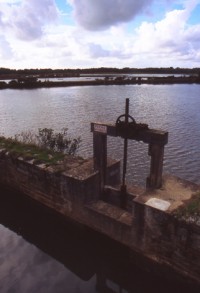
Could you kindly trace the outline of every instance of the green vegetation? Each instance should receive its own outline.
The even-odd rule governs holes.
[[[21,134],[15,135],[15,141],[19,141],[24,143],[25,144],[31,144],[36,145],[44,149],[46,149],[50,150],[54,152],[61,152],[65,154],[74,156],[76,153],[79,147],[81,141],[80,137],[71,139],[68,134],[68,130],[67,128],[63,128],[60,132],[56,132],[52,129],[46,128],[43,129],[39,128],[38,130],[38,134],[34,134],[30,132],[22,132]]]
[[[152,67],[146,68],[133,68],[127,67],[123,68],[103,67],[98,68],[87,68],[79,69],[81,68],[73,69],[68,68],[64,69],[57,69],[45,68],[37,69],[39,68],[33,69],[18,69],[0,68],[0,78],[3,79],[3,78],[7,79],[20,78],[30,76],[34,76],[38,78],[63,77],[79,76],[82,74],[114,74],[170,74],[199,74],[200,68],[194,68],[164,67],[156,68]]]
[[[190,83],[188,84],[196,83],[200,84],[200,68],[175,68],[171,67],[151,68],[131,68],[127,67],[123,68],[117,68],[99,67],[101,68],[71,69],[53,69],[49,68],[43,69],[16,69],[0,68],[0,83],[0,89],[25,89],[23,88],[29,89],[47,87],[47,88],[54,87],[80,86],[89,85],[93,86],[95,85],[132,84],[171,84],[178,83],[176,84]],[[93,80],[69,80],[64,80],[65,77],[80,77],[83,76],[101,77],[101,79],[96,78]],[[153,76],[146,78],[142,78],[141,74],[162,74],[159,76]],[[51,78],[57,78],[61,80],[54,81],[48,79]],[[1,80],[11,80],[8,82],[1,81]],[[135,73],[138,76],[130,76]],[[166,73],[168,76],[161,76]],[[177,74],[179,76],[173,76]],[[103,75],[105,79],[102,79]]]
[[[20,134],[15,136],[15,138],[10,138],[0,137],[0,148],[10,152],[13,156],[17,157],[21,156],[25,159],[29,160],[34,159],[34,164],[41,163],[45,163],[50,165],[55,164],[63,160],[68,156],[75,156],[78,150],[81,141],[80,137],[72,139],[68,136],[66,128],[59,132],[55,132],[51,129],[45,128],[38,130],[38,134],[36,135],[30,132],[23,132]]]
[[[58,153],[54,153],[51,151],[43,149],[35,145],[31,144],[25,144],[21,142],[19,142],[11,138],[7,139],[3,137],[0,137],[0,148],[7,149],[5,150],[9,152],[13,154],[12,155],[17,157],[22,156],[23,158],[28,160],[35,159],[35,163],[43,163],[54,164],[63,159],[64,158],[64,154]]]
[[[185,205],[179,208],[175,213],[175,214],[178,218],[194,220],[198,220],[200,216],[200,192],[197,192],[193,197],[192,199],[188,201]]]

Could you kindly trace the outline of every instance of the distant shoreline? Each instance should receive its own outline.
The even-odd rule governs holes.
[[[110,85],[133,85],[150,84],[154,85],[169,84],[200,84],[200,76],[181,76],[177,77],[172,75],[173,76],[166,76],[158,77],[160,76],[152,77],[143,77],[139,76],[135,77],[127,77],[121,76],[112,78],[108,76],[103,79],[88,80],[82,81],[31,81],[28,79],[22,82],[18,82],[15,80],[13,80],[8,83],[4,82],[5,81],[0,81],[0,89],[25,89],[42,88],[61,87],[84,86]]]

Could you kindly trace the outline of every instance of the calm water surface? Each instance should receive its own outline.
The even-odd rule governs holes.
[[[118,116],[124,112],[125,98],[130,98],[130,114],[139,122],[148,123],[150,128],[156,128],[169,131],[169,142],[165,150],[164,172],[171,173],[200,184],[200,95],[200,85],[148,85],[132,86],[108,86],[63,88],[24,90],[0,90],[0,135],[12,136],[23,131],[30,130],[36,132],[38,128],[48,127],[57,130],[67,126],[72,137],[81,135],[82,141],[80,152],[85,157],[92,155],[92,136],[90,132],[90,121],[115,122]],[[155,292],[172,292],[176,289],[180,291],[175,285],[165,284],[160,280],[133,267],[127,268],[123,262],[124,252],[117,245],[106,240],[84,232],[73,232],[77,229],[70,229],[71,224],[66,227],[57,222],[55,216],[36,208],[30,203],[13,199],[14,195],[9,192],[1,190],[1,194],[4,198],[4,204],[1,205],[0,218],[0,292],[12,293],[39,292],[149,292],[149,287]],[[148,174],[149,162],[147,144],[129,142],[128,180],[143,185]],[[123,146],[122,140],[109,138],[109,153],[116,158],[122,158]],[[105,286],[105,279],[108,288],[114,291],[109,291]],[[122,275],[124,280],[120,280]]]
[[[199,288],[193,285],[184,284],[179,281],[168,281],[152,273],[152,269],[148,271],[143,271],[137,264],[137,257],[132,255],[132,262],[130,262],[130,254],[126,248],[111,240],[99,234],[85,229],[71,222],[67,222],[50,211],[42,207],[37,203],[22,195],[15,194],[6,190],[1,190],[0,221],[0,293],[7,293],[102,293],[173,293],[177,292],[186,293],[199,293]]]
[[[94,121],[111,122],[115,123],[118,116],[124,112],[125,98],[130,98],[130,114],[139,122],[148,123],[150,128],[155,128],[169,131],[169,142],[165,151],[165,159],[164,172],[171,173],[200,184],[200,98],[200,85],[139,85],[133,86],[130,85],[126,86],[106,86],[59,88],[27,90],[0,90],[0,133],[6,136],[10,136],[23,131],[31,130],[36,132],[38,128],[42,128],[46,127],[58,130],[64,127],[68,127],[72,136],[81,136],[82,140],[82,145],[80,151],[82,155],[87,157],[92,155],[92,136],[90,132],[90,122]],[[128,180],[134,182],[145,185],[145,179],[149,171],[149,162],[147,146],[142,143],[129,142]],[[109,151],[115,158],[122,158],[123,147],[123,143],[122,139],[113,139],[109,138]]]

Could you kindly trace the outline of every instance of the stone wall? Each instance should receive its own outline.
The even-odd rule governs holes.
[[[0,152],[0,183],[1,183],[19,191],[29,196],[43,204],[67,216],[69,216],[83,223],[84,223],[84,206],[92,202],[96,202],[100,197],[100,180],[98,172],[93,171],[92,167],[92,160],[87,160],[85,164],[90,164],[90,170],[85,172],[86,167],[83,165],[78,168],[82,168],[82,172],[70,172],[66,170],[62,172],[56,172],[53,168],[45,166],[44,164],[35,165],[32,161],[27,161],[20,157],[18,159],[4,150]],[[111,184],[119,183],[120,175],[120,161],[109,160],[107,170],[107,182]]]
[[[128,206],[127,210],[119,208],[119,191],[112,189],[107,188],[106,194],[110,196],[105,201],[100,193],[100,178],[99,173],[92,170],[88,173],[83,172],[78,174],[74,172],[75,175],[67,171],[57,172],[50,167],[42,165],[34,165],[32,161],[26,161],[21,158],[16,158],[2,150],[0,154],[0,183],[6,185],[23,193],[64,215],[106,235],[124,244],[134,251],[139,253],[158,263],[166,266],[175,271],[200,283],[200,226],[184,222],[177,219],[168,211],[163,211],[148,205],[143,201],[140,200],[140,196],[137,192],[129,194],[128,199]],[[107,171],[107,184],[119,183],[120,171],[120,163],[112,161],[108,164]]]
[[[200,227],[196,224],[178,220],[174,215],[149,206],[142,203],[141,204],[136,198],[133,203],[133,222],[131,236],[132,237],[131,241],[133,249],[141,253],[145,252],[148,257],[160,263],[166,264],[174,270],[200,283]]]

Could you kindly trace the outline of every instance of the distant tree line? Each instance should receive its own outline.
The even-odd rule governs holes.
[[[200,72],[200,68],[183,68],[175,67],[177,68],[169,67],[165,67],[157,68],[153,67],[143,68],[131,68],[127,67],[123,68],[114,68],[100,67],[102,68],[97,68],[79,69],[81,74],[103,74],[101,73],[110,74],[114,73],[125,74],[195,74]]]
[[[200,68],[195,68],[165,67],[157,68],[153,67],[143,68],[131,68],[127,67],[123,68],[118,68],[100,67],[100,68],[70,69],[52,69],[48,68],[44,69],[18,69],[0,68],[0,79],[8,78],[12,79],[13,78],[18,78],[28,76],[33,76],[42,78],[55,77],[70,77],[79,76],[82,74],[139,74],[196,74],[200,75]]]
[[[51,68],[43,69],[16,69],[0,68],[0,78],[5,78],[9,76],[11,78],[17,78],[29,76],[41,77],[61,77],[78,76],[80,75],[79,70],[80,69],[49,69]]]

